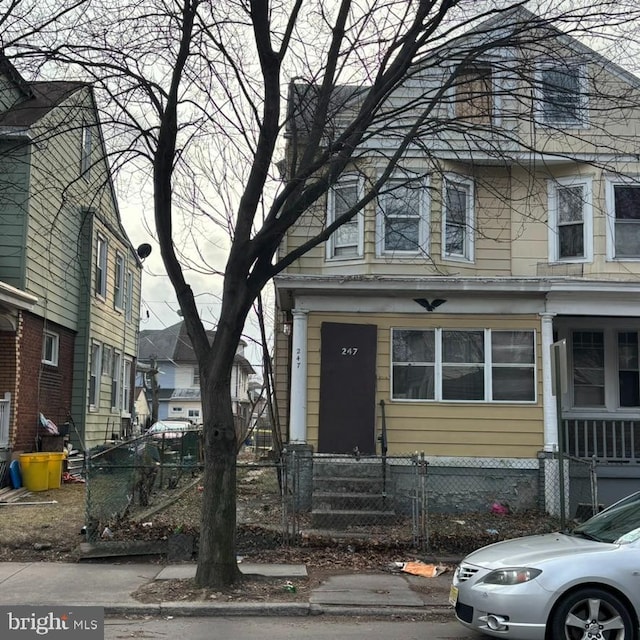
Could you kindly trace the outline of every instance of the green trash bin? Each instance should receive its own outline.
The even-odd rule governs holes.
[[[20,454],[19,459],[23,486],[29,490],[34,492],[47,490],[49,487],[49,459],[47,454],[38,453],[32,454]]]

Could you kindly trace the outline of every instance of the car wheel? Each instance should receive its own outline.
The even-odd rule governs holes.
[[[585,588],[570,594],[563,599],[552,615],[550,627],[552,640],[635,640],[632,620],[626,605],[614,595],[598,588]]]

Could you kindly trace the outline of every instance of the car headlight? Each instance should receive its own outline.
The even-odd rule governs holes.
[[[534,579],[540,575],[542,571],[538,569],[523,567],[519,567],[515,568],[503,569],[493,571],[483,578],[482,582],[489,584],[508,585],[512,585],[524,583]]]

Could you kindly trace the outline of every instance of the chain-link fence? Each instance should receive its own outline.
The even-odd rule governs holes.
[[[565,458],[562,477],[557,456],[547,453],[536,459],[430,457],[423,454],[396,456],[313,455],[310,446],[285,451],[281,461],[259,460],[246,453],[237,460],[237,506],[238,542],[240,550],[250,549],[258,538],[273,544],[373,544],[427,550],[453,548],[451,527],[456,535],[476,529],[490,537],[471,538],[469,543],[492,541],[491,535],[509,536],[508,525],[517,521],[516,536],[539,531],[540,526],[556,527],[563,510],[566,521],[585,518],[598,509],[596,463],[573,458]],[[199,523],[200,507],[197,491],[202,464],[200,433],[190,432],[175,438],[142,438],[92,451],[87,458],[87,538],[94,541],[108,525],[123,516],[139,521],[150,507],[161,508],[172,503],[172,496],[188,490],[179,503],[189,503],[194,522]]]
[[[86,536],[88,541],[94,541],[110,524],[126,515],[132,517],[148,508],[152,495],[161,493],[165,500],[182,488],[186,480],[198,473],[202,465],[201,431],[194,430],[148,435],[110,445],[103,445],[87,452],[85,464],[86,486]]]

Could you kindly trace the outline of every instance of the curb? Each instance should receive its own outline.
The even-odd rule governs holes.
[[[254,602],[230,603],[200,603],[186,602],[182,603],[166,602],[164,603],[140,604],[123,603],[104,605],[104,615],[113,617],[135,615],[143,616],[174,617],[260,616],[297,617],[326,615],[339,616],[376,616],[383,617],[436,615],[453,612],[449,605],[437,604],[421,607],[412,607],[390,606],[382,607],[326,605],[305,603]]]

